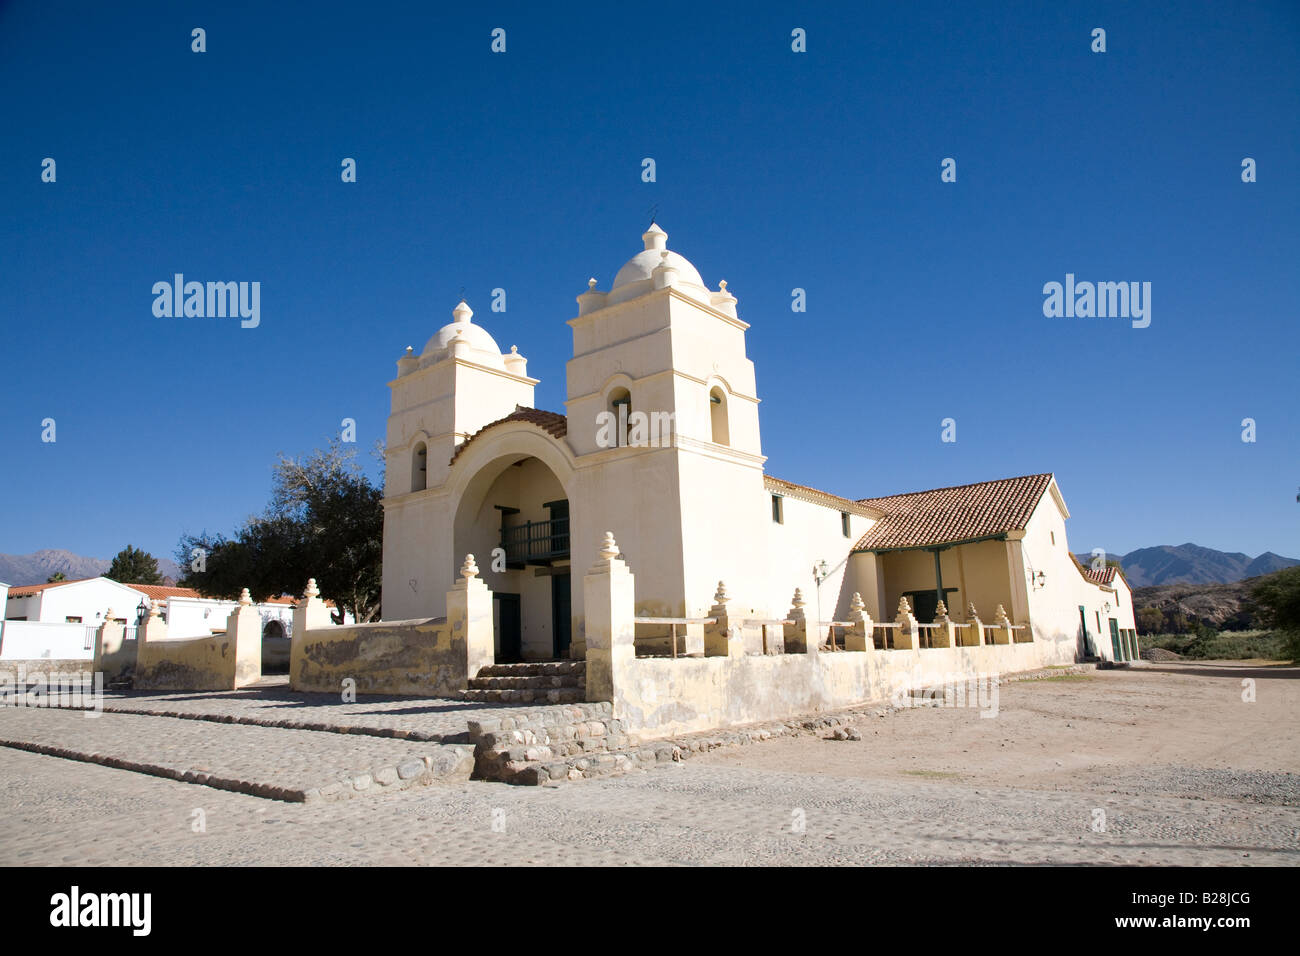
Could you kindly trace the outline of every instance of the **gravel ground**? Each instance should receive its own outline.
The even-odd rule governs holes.
[[[1004,685],[997,718],[981,719],[975,710],[925,708],[860,721],[863,741],[797,737],[719,751],[650,771],[541,789],[476,782],[443,784],[336,803],[288,804],[0,747],[0,864],[66,863],[195,865],[588,864],[844,864],[889,863],[1294,865],[1300,861],[1296,711],[1300,690],[1291,672],[1257,670],[1255,704],[1240,701],[1242,669],[1201,663],[1101,672],[1091,677]]]

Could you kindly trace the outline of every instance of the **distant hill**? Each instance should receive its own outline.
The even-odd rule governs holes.
[[[1255,608],[1249,594],[1259,579],[1252,578],[1229,583],[1191,584],[1173,584],[1135,588],[1133,592],[1133,603],[1137,613],[1139,632],[1179,633],[1188,631],[1192,623],[1199,621],[1221,630],[1247,630],[1256,627]],[[1161,613],[1159,618],[1151,618],[1143,611],[1152,607]]]
[[[1300,560],[1266,552],[1254,558],[1242,553],[1228,553],[1188,543],[1176,546],[1161,546],[1139,549],[1124,555],[1107,555],[1120,561],[1125,577],[1133,588],[1177,584],[1226,584],[1271,573],[1284,568],[1300,564]],[[1092,555],[1079,554],[1079,558],[1086,566]]]
[[[112,560],[81,556],[65,550],[45,549],[25,555],[0,554],[0,581],[11,586],[18,586],[45,583],[51,575],[61,572],[70,580],[100,576],[108,570]],[[158,557],[158,570],[164,577],[174,582],[179,575],[179,568],[171,559]]]

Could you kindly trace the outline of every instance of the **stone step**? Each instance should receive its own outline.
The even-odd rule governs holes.
[[[585,679],[586,663],[584,659],[576,661],[559,661],[508,663],[501,663],[484,666],[478,672],[477,677],[572,677],[579,680]]]
[[[614,718],[608,703],[583,703],[575,707],[536,715],[524,715],[470,722],[470,737],[475,746],[475,778],[520,785],[540,785],[604,775],[681,759],[681,749],[670,742],[641,743],[627,732],[624,721]]]
[[[582,702],[585,698],[585,687],[560,687],[556,688],[491,689],[471,688],[460,692],[461,699],[473,702],[489,704],[511,704],[526,703],[549,704],[569,704]]]
[[[559,688],[585,688],[585,680],[572,675],[560,676],[481,676],[470,678],[468,682],[471,689],[488,690],[516,690],[521,689],[544,690]]]

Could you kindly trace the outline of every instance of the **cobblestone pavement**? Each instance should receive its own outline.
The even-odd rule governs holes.
[[[438,785],[365,799],[313,805],[288,804],[13,750],[0,750],[0,773],[6,781],[0,816],[0,864],[325,865],[455,864],[477,865],[580,864],[787,864],[966,863],[1295,864],[1300,858],[1295,836],[1300,814],[1295,808],[1244,807],[1230,802],[979,788],[945,783],[849,780],[690,763],[554,788],[522,788],[483,783]],[[1108,808],[1107,832],[1091,832],[1092,807]],[[201,810],[205,832],[194,832]]]
[[[730,748],[644,772],[539,788],[457,780],[337,802],[288,803],[0,746],[0,865],[91,863],[112,865],[675,864],[1065,863],[1219,865],[1300,863],[1300,788],[1293,740],[1285,723],[1300,681],[1262,682],[1258,704],[1242,704],[1236,680],[1190,672],[1179,674],[1108,674],[1085,680],[1012,685],[1004,689],[999,720],[936,707],[863,720],[863,740],[830,741],[811,735]],[[305,773],[321,753],[348,769],[382,749],[393,756],[434,743],[119,714],[90,719],[72,712],[0,709],[0,728],[66,744],[75,735],[110,734],[116,746],[194,763],[208,753],[259,772]]]
[[[231,692],[199,692],[105,693],[104,710],[183,715],[211,720],[259,723],[271,726],[297,725],[316,728],[347,727],[421,740],[465,741],[467,722],[527,710],[536,710],[544,705],[493,705],[448,699],[414,699],[407,697],[364,696],[352,703],[342,701],[341,694],[298,693],[289,692],[287,678],[268,678],[257,685]]]
[[[91,718],[81,711],[4,707],[0,709],[0,744],[71,757],[181,779],[192,773],[211,786],[285,799],[303,799],[309,792],[329,787],[329,796],[343,796],[338,781],[348,781],[347,794],[385,785],[399,785],[426,772],[425,760],[441,749],[436,743],[234,724],[214,725],[208,722],[107,712]],[[462,751],[468,760],[470,747],[447,748]],[[412,760],[423,766],[413,770]]]

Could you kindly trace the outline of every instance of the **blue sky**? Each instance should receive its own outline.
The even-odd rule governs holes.
[[[653,202],[673,248],[737,295],[757,372],[768,473],[856,498],[1053,470],[1073,513],[1069,542],[1076,552],[1192,542],[1225,550],[1300,555],[1296,323],[1300,289],[1300,7],[1293,3],[772,4],[516,5],[318,4],[293,12],[272,4],[0,2],[0,305],[4,334],[0,553],[55,547],[106,558],[129,542],[170,557],[182,532],[229,531],[266,504],[276,453],[307,454],[354,417],[361,454],[383,433],[395,360],[447,322],[461,289],[490,333],[528,356],[540,407],[562,411],[574,300],[594,275],[603,289],[636,251]],[[194,279],[261,282],[261,326],[243,330],[236,319],[154,318],[151,286],[179,271]],[[1044,318],[1042,286],[1071,272],[1081,280],[1152,282],[1151,327],[1136,330],[1124,319]],[[340,182],[341,158],[357,159],[358,182]],[[957,183],[940,183],[942,158],[957,159]],[[808,313],[791,313],[792,288],[807,289]],[[507,313],[488,311],[494,287],[507,289]],[[207,53],[191,53],[191,28],[207,30]],[[508,31],[505,54],[489,51],[493,27]],[[1242,158],[1257,160],[1258,182],[1241,182]],[[641,182],[642,158],[656,159],[657,183]],[[957,442],[940,442],[943,418],[957,420]],[[791,52],[793,28],[807,30],[807,53]],[[1094,27],[1107,30],[1105,54],[1089,50]],[[1257,442],[1240,441],[1244,417],[1257,420]],[[57,160],[57,182],[41,182],[43,158]],[[57,442],[42,443],[42,419],[56,419]]]

